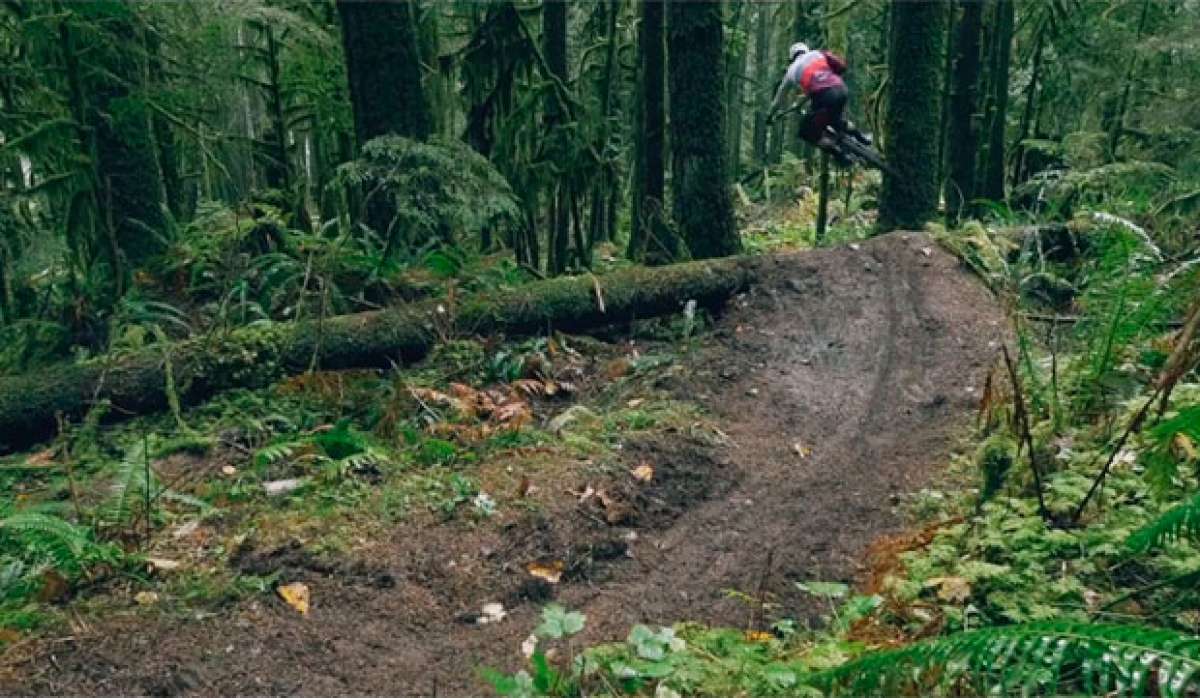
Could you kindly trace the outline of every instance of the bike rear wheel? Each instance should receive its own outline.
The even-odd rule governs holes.
[[[895,174],[894,172],[878,152],[872,148],[858,142],[852,137],[846,137],[840,138],[840,146],[857,158],[880,170]]]

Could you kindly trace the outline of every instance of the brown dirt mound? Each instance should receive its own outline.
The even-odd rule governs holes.
[[[407,525],[371,549],[370,561],[327,561],[295,545],[268,551],[242,551],[233,562],[242,569],[303,580],[313,588],[314,608],[306,619],[274,600],[252,601],[210,618],[109,617],[104,626],[65,641],[47,643],[15,667],[19,682],[0,680],[0,693],[215,695],[248,693],[478,695],[477,666],[512,669],[521,663],[518,646],[534,625],[541,604],[552,598],[588,614],[587,640],[620,638],[632,623],[689,620],[735,625],[765,622],[764,614],[727,595],[730,588],[770,599],[769,616],[812,617],[820,611],[795,589],[794,581],[853,579],[868,543],[901,524],[894,510],[899,496],[926,484],[976,402],[983,371],[1004,331],[1000,314],[990,296],[949,256],[921,234],[892,234],[855,246],[761,259],[762,282],[719,319],[715,335],[674,380],[674,390],[711,408],[729,438],[729,446],[715,447],[682,436],[626,444],[627,463],[654,462],[653,484],[641,489],[610,483],[610,512],[566,493],[558,505],[491,529],[455,522],[417,529]],[[530,579],[523,566],[538,560],[563,561],[563,582],[553,586]],[[499,624],[477,625],[480,605],[501,600],[510,616]]]

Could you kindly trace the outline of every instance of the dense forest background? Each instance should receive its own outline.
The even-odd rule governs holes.
[[[67,3],[11,1],[3,5],[3,247],[0,253],[0,309],[7,355],[37,346],[36,353],[100,351],[117,343],[156,341],[133,327],[154,323],[172,337],[213,325],[367,307],[399,292],[395,271],[439,251],[508,251],[525,273],[553,275],[593,267],[597,245],[616,242],[629,258],[654,262],[726,254],[740,250],[727,188],[740,181],[743,195],[763,196],[763,170],[794,162],[785,192],[811,174],[822,195],[818,227],[824,234],[830,199],[851,202],[853,179],[838,177],[796,135],[795,122],[767,125],[764,114],[792,41],[801,38],[849,57],[852,117],[877,136],[896,171],[878,189],[879,230],[920,227],[943,212],[949,222],[999,206],[1069,216],[1069,204],[1102,181],[1140,176],[1163,212],[1182,211],[1195,200],[1172,173],[1196,171],[1192,33],[1199,9],[1191,2],[1005,2],[685,3],[359,3],[355,2]],[[1073,191],[1047,202],[1047,187]]]
[[[898,494],[918,528],[909,536],[883,539],[866,580],[786,579],[787,592],[766,590],[774,549],[756,589],[719,590],[750,609],[745,629],[635,627],[624,644],[578,649],[584,615],[548,604],[532,637],[526,670],[486,675],[502,695],[760,695],[973,692],[1188,694],[1200,676],[1200,484],[1200,0],[665,0],[193,0],[0,0],[0,504],[0,643],[22,662],[48,628],[72,626],[85,599],[97,619],[120,607],[210,609],[265,600],[307,615],[314,550],[344,552],[405,524],[436,545],[536,511],[605,528],[654,499],[636,488],[709,481],[691,472],[673,478],[665,460],[700,446],[655,447],[663,462],[623,462],[625,438],[704,433],[706,450],[730,446],[712,412],[760,395],[736,380],[762,367],[731,351],[716,378],[695,370],[695,359],[749,325],[720,326],[723,303],[764,326],[784,326],[778,292],[819,299],[846,258],[863,279],[837,298],[945,282],[968,269],[991,294],[964,326],[988,353],[972,431],[937,491]],[[769,120],[769,106],[796,40],[846,57],[850,118],[873,137],[886,171],[843,166],[799,137],[799,114]],[[510,567],[537,578],[539,593],[512,592],[524,606],[590,574],[601,544],[589,539]],[[43,692],[158,691],[142,683],[95,683],[82,656]],[[306,559],[308,578],[257,564],[246,541]],[[820,261],[781,281],[774,252],[812,248]],[[964,350],[952,365],[928,368],[925,354],[895,360],[958,376],[984,365]],[[811,628],[771,613],[801,607],[800,597],[830,612]],[[821,444],[783,442],[765,463],[808,459]],[[528,611],[510,604],[467,619],[473,630]],[[844,308],[810,321],[816,335],[858,317]],[[917,308],[911,325],[934,336],[950,325]],[[430,669],[472,686],[474,666]],[[882,394],[900,407],[918,381]],[[180,552],[198,529],[217,539]],[[941,393],[919,409],[939,410],[956,399]],[[635,530],[604,563],[633,550]],[[459,628],[449,614],[421,626]],[[229,693],[262,687],[219,683]]]

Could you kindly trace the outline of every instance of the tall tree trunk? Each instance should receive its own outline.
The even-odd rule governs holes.
[[[422,89],[420,59],[413,13],[409,0],[336,0],[342,23],[342,35],[357,142],[360,146],[372,138],[391,133],[422,140],[432,133],[432,119],[428,102]]]
[[[727,83],[728,130],[727,141],[729,148],[728,159],[731,177],[735,179],[740,175],[744,105],[744,90],[748,53],[748,42],[744,36],[748,28],[750,13],[746,0],[735,0],[736,6],[732,24],[743,37],[737,44],[737,51],[730,56],[730,67]]]
[[[73,4],[70,9],[107,31],[112,42],[104,46],[87,46],[77,57],[84,68],[83,90],[88,107],[85,122],[95,139],[101,217],[111,228],[117,246],[128,263],[127,272],[140,267],[152,256],[165,250],[164,237],[167,231],[158,166],[157,149],[151,124],[151,109],[136,89],[144,83],[144,69],[136,47],[140,47],[133,6],[119,0]],[[72,50],[79,52],[86,47],[73,45]]]
[[[567,30],[567,3],[554,0],[545,0],[542,5],[542,19],[543,23],[542,48],[548,69],[552,76],[566,85],[568,81]],[[567,269],[570,242],[571,204],[573,193],[566,182],[560,181],[554,185],[549,213],[550,229],[548,271],[553,275],[561,274]],[[547,95],[544,107],[545,131],[554,139],[556,130],[561,128],[564,120],[557,94],[552,91]]]
[[[668,47],[674,219],[693,257],[699,259],[729,255],[740,251],[741,243],[734,222],[725,158],[723,106],[722,102],[723,28],[720,2],[704,0],[672,0],[669,4]]]
[[[602,121],[600,142],[602,152],[607,154],[611,131],[613,94],[616,71],[617,45],[617,20],[620,9],[619,0],[604,0],[604,7],[606,11],[606,49],[603,75],[599,86],[600,112]],[[588,249],[592,248],[595,243],[609,239],[608,221],[612,215],[609,205],[614,199],[611,195],[611,191],[616,188],[616,177],[611,161],[606,160],[604,167],[593,188]]]
[[[949,129],[952,80],[955,45],[954,30],[956,26],[956,0],[948,0],[945,4],[948,20],[946,24],[946,41],[944,77],[942,95],[942,110],[940,115],[939,128],[938,153],[936,161],[937,173],[936,178],[938,182],[943,182],[946,175],[947,154],[949,141]]]
[[[990,98],[987,116],[988,140],[985,165],[977,195],[997,202],[1005,198],[1006,134],[1010,81],[1009,77],[1013,35],[1015,27],[1015,0],[996,0],[995,37],[989,71]]]
[[[180,161],[174,134],[167,119],[163,114],[156,112],[152,115],[153,135],[158,149],[157,158],[164,199],[170,213],[178,220],[184,216],[183,196],[183,183],[180,171]],[[155,31],[145,31],[144,35],[150,80],[161,87],[165,82],[165,62],[162,56],[160,41]]]
[[[951,79],[952,87],[950,98],[948,131],[949,169],[944,196],[946,205],[946,218],[949,225],[957,225],[964,210],[974,197],[974,187],[976,172],[977,131],[976,126],[978,104],[976,90],[980,72],[980,40],[984,0],[961,0],[962,14],[958,24],[955,42],[955,57]]]
[[[1044,24],[1038,31],[1032,60],[1030,81],[1026,89],[1025,98],[1025,104],[1020,123],[1015,147],[1016,151],[1014,161],[1011,185],[1016,186],[1025,178],[1025,151],[1024,142],[1029,135],[1029,130],[1033,121],[1035,110],[1037,93],[1043,65],[1043,54],[1048,28]]]
[[[771,48],[770,43],[769,18],[773,5],[755,4],[756,21],[753,82],[754,86],[754,100],[755,108],[752,141],[753,161],[760,166],[765,162],[767,154],[767,139],[768,127],[766,123],[766,110],[770,100],[770,90],[774,87],[769,76],[767,63]]]
[[[775,37],[772,43],[773,53],[766,74],[776,81],[787,64],[789,46],[793,39],[791,35],[791,26],[786,20],[794,6],[790,4],[780,4],[772,7],[775,17]],[[767,161],[772,164],[781,162],[786,143],[791,135],[791,119],[776,119],[770,130]],[[777,84],[771,84],[769,88],[773,94]]]
[[[287,125],[284,112],[285,108],[281,82],[281,67],[278,42],[273,27],[263,24],[261,28],[265,38],[265,48],[264,55],[267,72],[265,81],[267,109],[271,127],[270,133],[264,134],[266,149],[266,159],[264,177],[268,186],[283,190],[289,197],[293,194],[292,187],[293,179],[287,145]]]
[[[635,131],[635,176],[631,205],[631,232],[627,255],[633,259],[642,259],[647,251],[651,213],[661,215],[665,200],[665,89],[664,3],[657,0],[641,0],[641,20],[638,40],[639,68],[638,82],[639,122]]]
[[[1125,131],[1125,122],[1134,81],[1140,63],[1139,56],[1135,53],[1129,58],[1120,99],[1112,128],[1109,135],[1108,148],[1110,160],[1115,160],[1119,154],[1120,140]],[[1139,46],[1146,27],[1149,10],[1151,4],[1150,0],[1143,0],[1136,29],[1134,44],[1135,49]]]
[[[936,161],[939,134],[928,116],[940,114],[942,66],[947,16],[943,2],[939,0],[920,1],[891,0],[892,30],[889,55],[888,103],[885,118],[887,158],[893,172],[885,173],[879,209],[879,229],[883,231],[900,228],[919,229],[935,214],[938,202],[938,183],[936,179]]]

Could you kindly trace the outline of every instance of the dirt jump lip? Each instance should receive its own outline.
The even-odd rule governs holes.
[[[896,503],[935,478],[970,415],[1004,329],[1003,313],[988,292],[948,253],[920,233],[893,233],[855,245],[754,259],[756,285],[735,299],[667,387],[678,397],[704,404],[718,420],[728,440],[716,445],[681,434],[627,443],[627,457],[656,461],[661,484],[632,502],[629,517],[614,523],[578,513],[572,496],[558,512],[532,515],[506,532],[451,525],[400,529],[372,550],[370,565],[324,564],[296,551],[246,555],[244,565],[284,560],[296,574],[305,574],[318,602],[306,618],[278,605],[245,602],[200,621],[114,619],[54,649],[55,665],[21,664],[16,685],[0,677],[0,692],[207,694],[290,692],[337,694],[439,690],[438,695],[478,695],[477,666],[514,669],[523,661],[517,649],[550,597],[589,616],[584,641],[622,638],[633,623],[690,620],[741,627],[766,620],[725,592],[730,588],[771,600],[780,616],[815,618],[820,611],[793,584],[803,580],[854,580],[864,551],[874,539],[903,525]],[[563,559],[571,574],[553,588],[531,584],[512,569],[541,555]],[[462,623],[484,597],[503,599],[508,618],[495,624]]]

